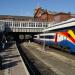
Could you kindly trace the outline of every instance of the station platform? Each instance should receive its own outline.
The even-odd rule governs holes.
[[[4,75],[2,70],[0,70],[0,75]]]
[[[17,48],[16,43],[10,43],[7,49],[3,50],[4,51],[0,54],[3,56],[3,61],[2,66],[3,66],[2,70],[2,74],[0,74],[1,75],[30,75],[23,61],[19,52]],[[0,72],[1,72],[1,71],[0,70]]]
[[[75,75],[75,56],[72,57],[74,58],[70,57],[70,53],[68,58],[67,56],[60,53],[56,53],[56,52],[50,49],[52,51],[50,51],[45,50],[44,52],[43,47],[41,47],[38,45],[34,43],[23,43],[22,45],[30,52],[38,59],[43,63],[45,64],[43,65],[45,65],[51,69],[54,73],[55,74],[49,74],[52,75]],[[68,54],[67,53],[67,55],[68,55]],[[71,58],[72,58],[72,59],[71,60]]]

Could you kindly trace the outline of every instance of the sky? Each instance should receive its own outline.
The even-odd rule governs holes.
[[[38,7],[41,7],[50,11],[61,12],[70,12],[75,13],[75,0],[0,0],[0,15],[11,15],[24,16],[33,16],[34,14],[34,9]]]

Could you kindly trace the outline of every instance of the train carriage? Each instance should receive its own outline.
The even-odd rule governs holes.
[[[53,32],[51,32],[51,28],[46,30],[44,33],[41,34],[35,35],[36,37],[34,38],[35,41],[42,44],[45,42],[45,45],[52,46],[52,47],[60,48],[61,50],[65,50],[69,52],[74,52],[75,53],[75,26],[73,25],[71,26],[72,25],[65,27],[64,26],[62,28],[59,28],[58,26],[57,30]],[[74,24],[75,21],[75,19],[69,20],[70,21],[65,24],[70,23],[71,24],[70,22],[72,22],[72,24]],[[74,20],[72,21],[72,20]]]

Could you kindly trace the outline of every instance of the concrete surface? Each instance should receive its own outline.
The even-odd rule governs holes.
[[[58,75],[75,75],[75,60],[74,60],[62,55],[55,52],[49,51],[50,52],[43,51],[43,49],[39,46],[37,44],[37,47],[35,43],[23,43],[24,47],[26,48],[36,57],[46,65],[49,67],[51,68],[49,69],[51,69]]]
[[[4,75],[30,75],[23,61],[19,52],[15,43],[10,43],[7,49],[2,52],[3,60],[3,64],[2,62],[3,68]],[[0,73],[0,75],[1,75],[1,74]]]

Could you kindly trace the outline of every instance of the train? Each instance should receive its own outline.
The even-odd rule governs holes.
[[[64,27],[64,24],[63,27],[61,26],[62,28],[59,28],[59,26],[58,27],[56,27],[57,29],[54,29],[54,31],[51,31],[51,28],[48,28],[48,29],[44,30],[45,32],[43,32],[44,33],[38,34],[34,36],[34,41],[41,44],[44,44],[51,47],[58,48],[59,50],[67,51],[71,53],[75,53],[75,26],[74,26],[75,25],[75,19],[71,19],[71,20],[69,20],[69,22],[65,22],[65,24],[67,24],[68,26],[67,27]],[[70,26],[67,23],[74,24],[74,25]],[[62,24],[61,22],[60,24]],[[72,20],[73,20],[73,21]],[[71,23],[70,22],[71,22]]]

